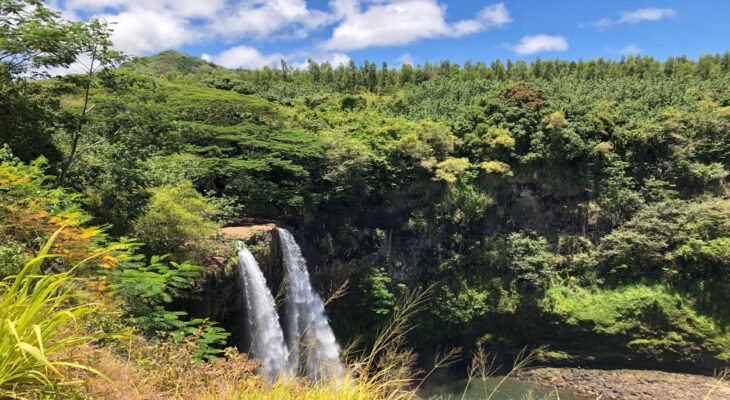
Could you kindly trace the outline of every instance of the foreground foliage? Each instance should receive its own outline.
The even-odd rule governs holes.
[[[44,274],[41,268],[45,259],[51,257],[49,251],[58,231],[41,250],[37,256],[31,260],[15,275],[5,278],[0,285],[0,380],[0,397],[23,398],[31,394],[54,393],[62,386],[82,383],[73,381],[70,369],[84,370],[101,375],[98,371],[83,363],[79,363],[73,352],[77,348],[101,338],[101,335],[88,335],[78,326],[78,321],[94,312],[93,304],[89,304],[77,297],[73,283],[73,270],[61,273]]]

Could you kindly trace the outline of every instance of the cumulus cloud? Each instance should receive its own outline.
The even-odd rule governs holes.
[[[298,69],[305,70],[309,68],[308,58],[320,64],[326,62],[335,67],[342,65],[346,65],[351,61],[351,57],[344,53],[336,52],[318,52],[316,51],[313,53],[308,52],[305,54],[301,52],[290,54],[287,59],[295,60],[291,66]]]
[[[63,76],[69,74],[80,74],[87,73],[91,65],[91,60],[89,56],[83,54],[78,57],[76,61],[67,67],[60,66],[52,67],[47,67],[38,69],[37,72],[46,74],[51,77],[58,76]],[[96,65],[93,70],[97,70]]]
[[[482,9],[474,19],[459,21],[453,25],[453,36],[460,36],[477,33],[489,29],[504,26],[512,22],[508,9],[503,3],[488,6]]]
[[[376,46],[404,45],[422,39],[441,37],[457,37],[480,32],[489,29],[503,26],[512,21],[505,5],[501,3],[485,7],[474,18],[460,21],[450,24],[445,19],[446,7],[435,0],[393,0],[376,2],[363,10],[359,2],[352,0],[337,0],[332,3],[333,11],[341,20],[334,30],[330,39],[324,44],[325,48],[335,50],[353,50]]]
[[[319,63],[327,62],[334,66],[339,66],[340,64],[345,65],[349,63],[351,59],[351,57],[344,53],[335,52],[335,53],[316,54],[310,58]]]
[[[345,59],[344,51],[377,46],[403,45],[422,39],[441,37],[460,37],[504,26],[512,21],[507,7],[502,3],[486,6],[471,18],[454,21],[446,21],[447,6],[440,0],[330,0],[328,9],[316,9],[306,0],[64,0],[47,0],[68,16],[98,17],[112,22],[113,38],[116,48],[132,55],[145,55],[167,49],[221,39],[233,44],[243,39],[300,39],[323,27],[335,25],[331,37],[317,47],[322,54],[338,56],[340,61]]]
[[[221,66],[229,68],[233,68],[254,69],[277,65],[285,57],[282,53],[262,54],[257,48],[242,45],[233,47],[224,51],[217,55],[212,56],[207,54],[204,54],[209,60]]]
[[[643,8],[639,9],[621,12],[619,17],[614,19],[610,18],[603,18],[593,23],[598,29],[603,29],[620,24],[634,24],[649,21],[656,21],[676,16],[677,14],[675,10],[671,8]]]
[[[286,60],[291,68],[306,69],[309,68],[308,59],[321,63],[327,62],[334,66],[342,65],[348,64],[351,59],[347,54],[336,52],[326,52],[318,51],[308,52],[300,51],[287,54],[279,53],[264,54],[254,47],[242,45],[230,48],[216,55],[203,53],[200,58],[224,67],[236,69],[259,69],[266,66],[273,67],[279,66],[281,60]]]
[[[182,17],[198,18],[201,19],[212,18],[219,14],[226,6],[226,0],[208,0],[204,1],[196,0],[157,0],[153,1],[147,0],[66,0],[63,7],[68,10],[88,12],[99,12],[103,13],[110,12],[114,13],[126,10],[142,9],[154,12],[167,13]]]
[[[140,9],[122,12],[118,14],[102,14],[97,16],[111,23],[113,31],[111,38],[116,48],[130,54],[143,54],[178,47],[182,45],[194,42],[201,38],[201,33],[197,30],[187,21],[165,12],[158,12]]]
[[[325,12],[309,8],[305,0],[253,0],[242,2],[224,16],[211,25],[211,30],[221,36],[229,38],[237,38],[249,36],[263,38],[281,30],[285,27],[290,29],[292,36],[299,37],[304,37],[312,30],[333,22],[333,16]]]
[[[541,52],[556,51],[566,51],[569,47],[567,39],[563,36],[557,35],[552,35],[541,34],[537,35],[529,35],[522,37],[516,45],[510,47],[514,52],[520,55],[527,55]]]
[[[305,0],[250,0],[242,1],[212,0],[66,0],[61,8],[56,5],[66,16],[89,15],[112,22],[114,33],[112,38],[117,48],[131,54],[140,55],[200,42],[205,39],[223,38],[230,40],[245,38],[264,38],[285,30],[290,37],[305,37],[313,30],[335,21],[333,14],[309,8]]]

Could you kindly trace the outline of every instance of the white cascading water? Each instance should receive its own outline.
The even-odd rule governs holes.
[[[249,355],[261,361],[260,373],[267,376],[272,383],[280,376],[289,376],[291,372],[288,361],[288,353],[273,297],[268,287],[264,276],[257,262],[251,252],[245,248],[238,251],[238,266],[239,278],[242,286],[246,312],[245,320],[247,339],[250,344]]]
[[[301,250],[292,234],[284,228],[277,228],[280,238],[283,257],[283,262],[286,272],[285,282],[287,286],[285,309],[285,326],[289,348],[289,365],[292,370],[302,373],[315,380],[338,378],[342,376],[343,368],[339,358],[340,350],[326,316],[322,299],[312,287],[310,281],[305,259],[302,255]]]

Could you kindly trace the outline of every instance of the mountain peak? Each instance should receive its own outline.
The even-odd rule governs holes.
[[[138,57],[127,63],[128,67],[145,74],[160,76],[198,74],[203,74],[221,68],[213,63],[206,61],[194,56],[173,50],[165,50],[155,55],[146,57]]]

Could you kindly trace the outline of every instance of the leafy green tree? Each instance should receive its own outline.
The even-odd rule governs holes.
[[[42,0],[1,0],[0,5],[0,61],[11,75],[16,76],[25,72],[45,67],[66,67],[75,61],[80,51],[78,41],[81,36],[82,23],[70,22],[61,18],[60,14],[47,8]]]
[[[630,165],[626,162],[619,161],[605,169],[609,176],[604,180],[599,200],[609,220],[616,226],[629,218],[642,207],[643,201],[636,187],[635,180],[625,171]]]
[[[84,67],[84,73],[70,76],[65,79],[82,90],[82,105],[76,121],[66,126],[66,131],[70,135],[68,152],[61,166],[59,177],[60,184],[64,184],[69,169],[76,158],[87,120],[87,114],[93,107],[90,103],[90,92],[100,74],[109,74],[116,65],[123,60],[123,56],[112,48],[113,44],[110,39],[111,33],[106,22],[95,19],[79,27],[80,34],[76,39],[77,49],[79,56],[88,58],[88,60],[78,60]]]
[[[51,136],[53,121],[52,113],[57,107],[58,101],[50,96],[39,86],[28,82],[27,76],[43,75],[45,68],[68,66],[75,61],[79,53],[78,40],[84,36],[80,34],[84,24],[66,21],[61,18],[60,14],[47,8],[41,0],[1,0],[0,5],[0,106],[4,115],[0,124],[0,143],[9,144],[13,152],[25,162],[29,162],[42,155],[52,162],[58,161],[61,155],[56,149]]]
[[[175,260],[191,259],[197,261],[203,261],[206,244],[218,226],[210,220],[217,210],[200,194],[196,191],[190,182],[186,181],[171,185],[151,189],[152,196],[149,203],[144,212],[134,223],[134,231],[145,244],[149,253],[154,254],[169,252]]]
[[[483,273],[492,275],[496,273],[505,277],[510,284],[514,283],[518,291],[528,299],[538,298],[551,285],[551,280],[555,275],[557,265],[560,261],[560,257],[549,250],[547,242],[543,237],[535,239],[520,233],[511,233],[496,240],[493,248],[484,255],[485,264],[482,268],[486,269]]]
[[[50,163],[57,163],[61,158],[61,154],[54,144],[52,135],[54,118],[53,110],[56,108],[58,101],[49,96],[41,87],[31,82],[13,79],[4,67],[0,67],[0,108],[5,113],[0,121],[0,144],[7,144],[15,155],[25,162],[30,162],[43,155]]]
[[[360,301],[363,306],[377,315],[382,316],[388,315],[392,312],[395,305],[395,296],[390,290],[391,278],[386,272],[384,268],[372,268],[365,273],[358,282],[358,289],[361,293]]]
[[[669,283],[694,282],[705,280],[716,280],[722,282],[728,279],[727,266],[730,261],[727,257],[727,237],[730,232],[730,205],[727,200],[716,198],[705,198],[694,200],[673,200],[652,204],[641,211],[619,228],[602,238],[598,250],[602,268],[609,277],[623,281],[638,281],[646,279],[656,279]]]

